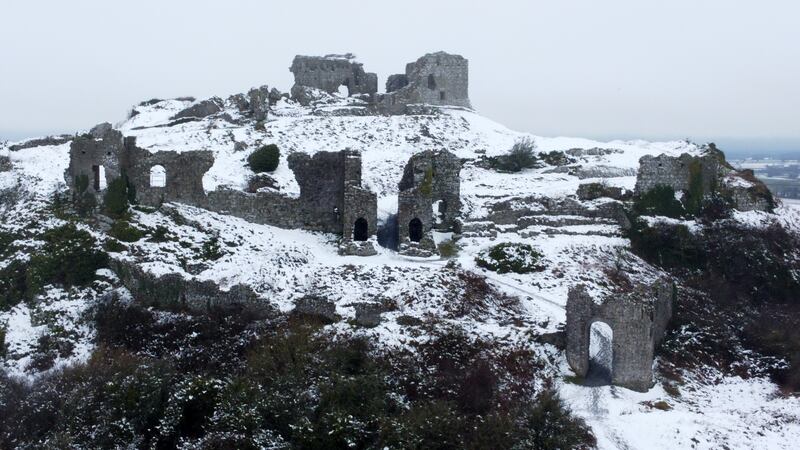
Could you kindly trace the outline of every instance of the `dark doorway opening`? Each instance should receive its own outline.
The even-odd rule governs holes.
[[[428,87],[429,89],[434,90],[436,89],[436,84],[435,79],[433,74],[430,74],[428,77],[427,81]]]
[[[398,222],[396,214],[390,214],[383,222],[379,221],[378,224],[377,235],[377,239],[380,246],[394,250],[398,250]]]
[[[423,228],[421,220],[418,218],[413,218],[409,223],[409,237],[411,241],[416,242],[420,242],[422,238],[423,234]]]
[[[353,230],[353,241],[367,241],[369,233],[368,230],[368,223],[366,219],[362,218],[358,218],[355,222]]]
[[[100,166],[98,165],[93,165],[92,167],[93,179],[93,189],[96,191],[100,191]]]

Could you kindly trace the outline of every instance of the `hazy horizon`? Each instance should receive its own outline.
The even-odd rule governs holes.
[[[601,140],[624,139],[713,141],[729,152],[800,152],[800,128],[797,109],[800,99],[800,28],[793,23],[800,14],[800,4],[786,0],[768,0],[757,4],[724,0],[653,2],[635,0],[550,2],[496,1],[491,9],[473,1],[431,3],[409,0],[400,7],[352,2],[278,1],[268,3],[245,0],[220,3],[208,1],[140,2],[128,5],[89,0],[77,4],[40,0],[6,5],[0,28],[0,59],[6,69],[0,77],[0,139],[9,140],[88,129],[96,123],[121,121],[130,106],[150,98],[227,96],[263,84],[288,92],[293,80],[288,68],[294,55],[354,52],[367,71],[378,73],[380,91],[389,75],[404,71],[405,64],[426,53],[441,50],[461,54],[470,60],[470,96],[476,111],[513,129],[545,136],[578,136]]]

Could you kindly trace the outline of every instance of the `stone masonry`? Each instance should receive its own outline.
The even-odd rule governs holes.
[[[674,285],[662,279],[651,286],[643,286],[630,292],[614,294],[598,303],[590,296],[583,285],[579,285],[569,290],[566,308],[567,361],[578,377],[586,376],[589,366],[589,347],[591,325],[599,321],[607,324],[613,331],[611,380],[613,384],[638,391],[647,391],[653,384],[652,364],[656,348],[662,339],[671,316],[675,294]]]
[[[110,124],[100,124],[89,133],[75,137],[72,141],[70,147],[70,162],[65,175],[65,181],[68,187],[74,192],[83,177],[88,183],[87,192],[99,197],[104,187],[101,183],[103,174],[107,184],[120,176],[123,169],[121,164],[124,159],[125,149],[122,133],[112,129]]]
[[[455,228],[461,206],[460,197],[460,179],[461,161],[453,154],[445,150],[438,151],[426,151],[413,155],[406,165],[403,176],[399,184],[398,205],[398,234],[401,253],[413,255],[425,255],[437,251],[430,230],[451,231]]]
[[[256,223],[337,234],[342,236],[342,253],[367,256],[376,253],[369,239],[377,233],[377,195],[361,186],[361,158],[358,152],[347,150],[336,152],[318,152],[312,156],[302,153],[291,154],[288,158],[289,167],[293,170],[301,191],[299,198],[272,191],[250,193],[224,188],[205,193],[202,181],[204,175],[215,162],[211,151],[153,152],[137,147],[135,137],[125,137],[106,123],[93,129],[93,133],[74,138],[70,150],[70,164],[65,174],[65,179],[69,187],[74,190],[79,177],[86,176],[88,191],[101,201],[105,186],[100,183],[102,170],[108,183],[125,174],[135,193],[136,201],[140,204],[157,207],[166,202],[180,202],[235,216]]]
[[[705,198],[716,193],[729,200],[732,207],[744,211],[752,210],[771,211],[774,205],[774,199],[765,184],[754,177],[751,171],[737,171],[725,161],[725,155],[710,143],[701,155],[695,156],[685,153],[675,158],[664,154],[653,156],[646,155],[640,158],[635,189],[635,195],[641,195],[658,186],[668,186],[678,193],[687,193],[693,189]]]
[[[377,92],[377,74],[365,72],[362,64],[355,61],[355,57],[351,53],[346,55],[306,56],[299,55],[294,58],[290,70],[294,75],[295,83],[292,89],[292,98],[298,98],[301,94],[303,87],[320,89],[330,94],[338,92],[339,87],[344,85],[348,90],[348,95],[366,94],[372,96]]]
[[[716,181],[719,168],[719,161],[714,155],[710,154],[699,156],[694,156],[684,153],[678,157],[674,157],[663,154],[656,156],[647,155],[640,158],[640,163],[635,190],[637,194],[644,193],[660,185],[670,186],[676,191],[688,191],[691,183],[691,174],[692,168],[699,173],[702,181],[702,190],[704,194],[710,193],[714,187],[712,183]]]
[[[407,112],[408,105],[417,104],[423,104],[441,106],[455,106],[471,108],[468,92],[468,60],[464,57],[443,52],[425,54],[416,61],[406,65],[405,74],[390,75],[386,84],[386,94],[381,96],[378,100],[379,107],[382,111],[392,114],[403,114]]]

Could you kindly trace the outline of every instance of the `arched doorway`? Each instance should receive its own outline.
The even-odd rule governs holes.
[[[353,241],[367,241],[369,233],[368,228],[368,223],[366,219],[362,218],[358,218],[355,222],[353,230]]]
[[[613,330],[609,325],[601,321],[595,321],[590,325],[589,334],[589,359],[588,370],[585,379],[587,385],[594,386],[610,385],[612,380],[613,368]]]
[[[418,218],[413,218],[409,223],[409,239],[414,242],[419,242],[422,240],[423,232],[423,226],[421,220]]]
[[[166,187],[166,171],[164,167],[160,165],[154,165],[150,171],[150,187]]]

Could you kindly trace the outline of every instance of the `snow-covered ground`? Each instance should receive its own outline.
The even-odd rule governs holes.
[[[418,337],[407,335],[396,319],[405,316],[457,322],[473,333],[505,343],[524,343],[538,352],[553,353],[555,348],[530,340],[531,333],[554,332],[565,320],[564,308],[569,287],[582,282],[600,294],[605,288],[605,269],[622,266],[641,282],[660,276],[660,272],[628,252],[629,243],[614,223],[595,223],[559,226],[497,227],[493,233],[465,233],[453,258],[407,258],[381,247],[373,257],[338,256],[336,236],[259,225],[185,205],[169,205],[169,211],[134,212],[133,224],[146,230],[164,225],[171,234],[166,242],[139,241],[112,257],[135,260],[153,274],[178,273],[201,280],[212,280],[225,289],[243,282],[284,311],[292,309],[294,300],[312,292],[335,301],[338,315],[354,318],[354,302],[389,299],[397,304],[378,327],[363,332],[393,346]],[[225,186],[242,189],[251,173],[246,166],[246,158],[257,145],[276,143],[283,153],[329,151],[351,148],[362,152],[363,184],[377,193],[382,218],[396,210],[397,185],[408,157],[419,151],[445,148],[467,161],[460,175],[464,220],[482,220],[496,202],[529,197],[559,199],[574,196],[579,184],[595,181],[632,189],[639,157],[649,154],[697,152],[699,147],[687,142],[597,141],[576,138],[531,136],[514,131],[468,110],[447,110],[436,116],[320,116],[283,99],[260,131],[251,123],[235,124],[217,117],[165,127],[172,116],[192,102],[171,100],[135,108],[138,114],[116,126],[126,135],[136,136],[138,145],[153,151],[212,150],[216,161],[203,180],[206,191]],[[678,398],[669,397],[659,385],[642,394],[615,387],[586,387],[564,382],[559,388],[576,413],[586,418],[597,434],[600,448],[658,449],[664,448],[789,448],[800,439],[800,401],[776,396],[776,386],[766,380],[721,378],[717,384],[688,383]],[[45,213],[53,192],[64,189],[63,175],[68,163],[69,144],[9,152],[14,170],[0,173],[0,189],[17,189],[20,200],[0,207],[4,229],[54,226],[59,222]],[[32,320],[37,308],[50,311],[56,322],[77,336],[73,356],[59,359],[59,364],[82,360],[92,351],[92,331],[81,317],[92,304],[91,294],[66,292],[50,289],[36,308],[22,304],[0,315],[10,352],[3,365],[13,374],[32,376],[30,356],[38,338],[55,327]],[[477,166],[479,157],[502,155],[522,137],[532,137],[539,151],[601,148],[611,150],[590,156],[576,156],[577,163],[599,175],[583,179],[568,173],[553,173],[550,166],[506,175]],[[544,271],[525,274],[496,274],[476,267],[475,255],[500,242],[528,243],[543,254]],[[497,291],[495,299],[473,314],[458,311],[465,286],[460,276],[468,272],[481,273]],[[800,205],[786,201],[778,216],[741,212],[739,219],[753,224],[774,220],[797,227],[800,222]],[[283,157],[274,175],[283,193],[297,195],[299,188]],[[223,256],[215,261],[198,261],[197,254],[210,237],[218,237]],[[664,412],[641,403],[665,400],[671,408]],[[565,377],[572,374],[561,359],[552,369]],[[95,295],[113,288],[111,283],[93,288]],[[504,296],[516,299],[513,305],[503,302]],[[332,327],[349,328],[344,320]],[[236,143],[244,143],[245,150],[236,150]]]

